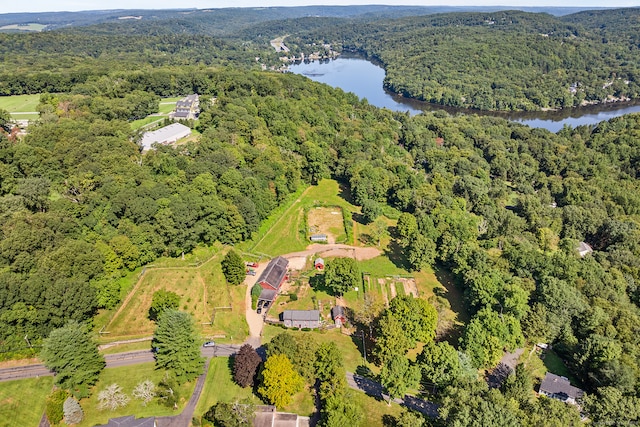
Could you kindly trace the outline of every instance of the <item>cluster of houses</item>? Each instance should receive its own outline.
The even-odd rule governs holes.
[[[179,123],[175,123],[153,131],[145,132],[142,138],[141,143],[144,152],[151,149],[153,144],[157,144],[166,145],[174,143],[179,140],[187,137],[191,135],[191,129],[186,125]],[[169,113],[169,118],[175,121],[182,120],[193,120],[197,118],[200,112],[199,103],[199,95],[195,94],[191,94],[176,102],[176,106],[173,112]]]
[[[266,312],[273,304],[279,292],[282,285],[288,278],[288,266],[289,262],[286,258],[278,257],[271,260],[256,282],[260,285],[262,289],[258,299],[257,305],[259,312],[266,316]],[[280,321],[287,327],[304,329],[318,329],[321,325],[321,318],[319,310],[285,310],[280,315]],[[332,317],[336,326],[341,327],[346,321],[345,311],[343,307],[335,306],[332,310]],[[314,262],[314,268],[317,270],[323,270],[326,262],[321,258],[316,258]]]

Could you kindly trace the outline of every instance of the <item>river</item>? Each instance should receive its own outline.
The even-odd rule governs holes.
[[[610,104],[569,109],[551,112],[483,112],[472,110],[441,107],[431,104],[401,97],[384,90],[383,83],[385,72],[383,68],[367,60],[360,58],[342,56],[334,60],[327,61],[293,64],[289,66],[291,72],[306,76],[313,80],[354,93],[361,98],[365,98],[371,105],[396,111],[408,112],[413,115],[426,111],[444,110],[452,114],[460,113],[489,115],[501,117],[533,127],[546,129],[555,133],[567,125],[574,127],[593,124],[619,116],[640,111],[640,105],[626,103]]]

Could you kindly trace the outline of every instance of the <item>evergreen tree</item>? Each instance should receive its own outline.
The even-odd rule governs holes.
[[[94,384],[105,365],[104,357],[98,351],[98,347],[89,336],[85,326],[73,321],[60,328],[52,331],[48,338],[44,340],[42,350],[40,355],[46,367],[56,373],[55,383],[78,397],[88,396],[88,387]]]
[[[191,316],[187,313],[175,310],[166,310],[158,322],[153,341],[152,346],[157,349],[156,356],[156,367],[173,372],[178,383],[182,383],[192,380],[202,373],[204,361],[200,354],[200,348],[197,334]]]
[[[243,282],[246,275],[245,266],[241,258],[232,248],[225,256],[221,264],[223,272],[228,283],[233,285],[237,285]]]
[[[69,425],[74,424],[78,424],[83,420],[84,414],[82,409],[78,401],[74,398],[70,396],[65,401],[63,405],[64,417],[64,422]]]

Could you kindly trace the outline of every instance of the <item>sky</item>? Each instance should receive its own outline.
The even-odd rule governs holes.
[[[187,0],[176,1],[172,0],[59,0],[55,1],[47,0],[29,0],[21,2],[13,1],[0,7],[0,13],[60,11],[96,10],[115,9],[157,9],[180,8],[201,8],[288,6],[319,5],[351,5],[362,4],[411,5],[434,6],[438,5],[457,6],[481,6],[494,5],[518,7],[534,6],[539,7],[549,6],[562,7],[631,7],[640,6],[640,0],[613,0],[605,2],[601,0],[314,0]]]

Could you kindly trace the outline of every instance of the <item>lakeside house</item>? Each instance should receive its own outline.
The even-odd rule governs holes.
[[[191,129],[188,127],[179,123],[174,123],[154,131],[145,132],[142,138],[141,143],[144,152],[151,149],[154,143],[166,145],[169,144],[174,143],[180,139],[187,137],[191,135]]]

